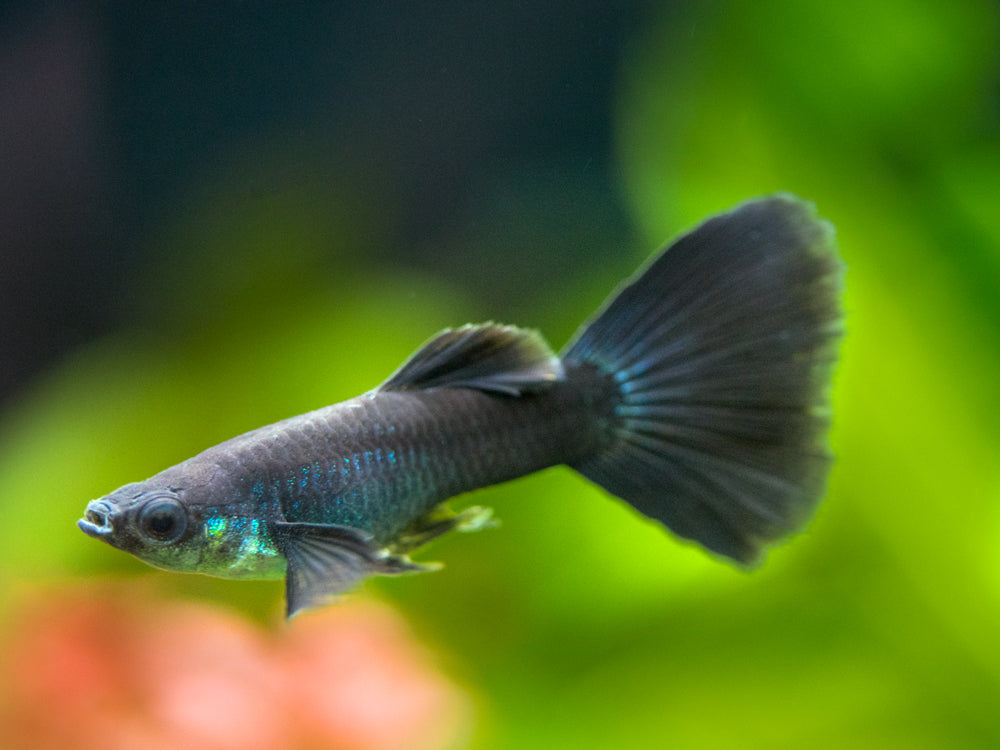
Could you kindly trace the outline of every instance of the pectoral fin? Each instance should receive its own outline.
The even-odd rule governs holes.
[[[431,566],[416,564],[401,556],[393,556],[375,545],[370,535],[357,529],[338,525],[278,522],[275,525],[287,563],[286,586],[287,616],[290,618],[302,611],[331,603],[336,596],[352,588],[368,575],[394,575],[435,569]]]

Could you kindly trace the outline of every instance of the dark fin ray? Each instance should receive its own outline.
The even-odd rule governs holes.
[[[370,574],[393,575],[436,569],[432,566],[418,565],[402,557],[393,556],[375,546],[370,535],[353,528],[338,525],[279,522],[275,524],[287,563],[286,582],[287,617],[291,618],[302,611],[329,604],[340,594],[352,588]]]
[[[469,388],[515,396],[542,390],[563,377],[562,364],[537,332],[510,326],[488,323],[444,330],[427,342],[384,383],[379,390],[416,390],[436,387]]]
[[[456,513],[444,505],[440,505],[416,519],[394,539],[388,547],[393,553],[409,552],[450,531],[473,532],[497,526],[499,522],[493,517],[493,509],[483,506],[473,506]]]
[[[823,493],[831,458],[825,444],[829,425],[828,384],[841,328],[840,298],[843,269],[834,247],[832,226],[816,217],[810,204],[784,195],[752,201],[711,219],[680,238],[623,287],[565,349],[564,362],[569,371],[582,366],[595,367],[617,381],[621,397],[615,408],[616,436],[607,450],[574,465],[577,470],[677,533],[740,562],[754,562],[765,544],[799,528],[811,515]]]

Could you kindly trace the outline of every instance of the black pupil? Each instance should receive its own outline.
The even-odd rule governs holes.
[[[149,504],[142,513],[141,520],[141,526],[144,533],[153,539],[163,542],[170,542],[175,540],[183,534],[186,524],[183,511],[175,501],[160,501]]]
[[[152,511],[147,518],[147,525],[150,532],[157,536],[169,536],[173,531],[176,524],[176,520],[172,508],[165,508]]]

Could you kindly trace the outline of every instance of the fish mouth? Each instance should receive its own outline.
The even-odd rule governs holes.
[[[108,503],[102,500],[98,500],[89,502],[83,518],[78,521],[78,527],[85,533],[95,538],[107,537],[113,530],[111,521],[112,517],[112,508]]]

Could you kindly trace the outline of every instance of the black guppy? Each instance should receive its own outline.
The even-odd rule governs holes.
[[[842,270],[829,224],[816,218],[811,205],[786,194],[745,202],[677,239],[621,287],[557,356],[536,332],[492,323],[448,329],[433,337],[381,385],[361,396],[248,432],[209,449],[142,482],[130,484],[88,504],[80,529],[157,567],[231,578],[286,578],[288,616],[324,604],[371,574],[397,574],[430,568],[411,561],[406,554],[449,530],[471,531],[490,524],[490,510],[475,506],[455,514],[443,503],[455,495],[560,464],[568,465],[645,515],[718,554],[743,563],[754,562],[765,544],[803,526],[822,496],[831,461],[827,446],[829,378],[840,334]]]

